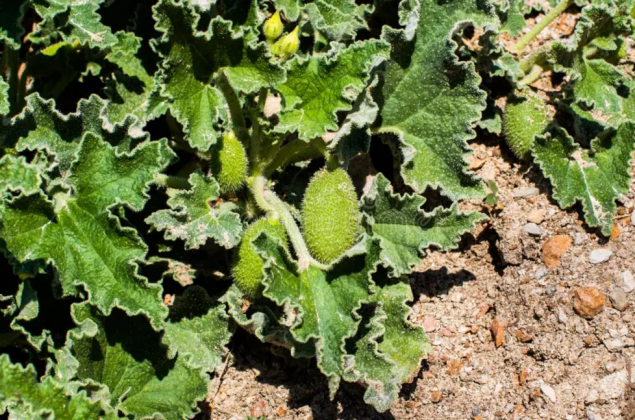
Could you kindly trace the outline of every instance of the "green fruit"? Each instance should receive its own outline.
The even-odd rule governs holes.
[[[347,172],[339,168],[332,171],[322,170],[316,173],[310,182],[305,192],[302,210],[303,235],[310,251],[317,260],[326,264],[330,263],[347,250],[351,248],[355,241],[358,231],[360,215],[357,197],[352,181]]]
[[[211,168],[214,175],[220,186],[222,193],[235,191],[241,187],[245,181],[247,169],[247,158],[245,150],[243,146],[232,131],[224,134],[219,142],[214,148],[211,161]]]
[[[271,218],[261,218],[250,225],[245,231],[240,245],[234,255],[232,274],[237,285],[243,294],[249,297],[256,297],[261,294],[263,286],[261,282],[263,275],[264,264],[261,257],[257,253],[252,241],[264,232],[273,239],[279,240],[286,244],[287,238],[286,231],[279,221]]]
[[[268,42],[271,43],[275,41],[282,33],[284,26],[281,20],[279,11],[276,11],[263,25],[263,31]]]
[[[299,24],[292,32],[279,39],[276,43],[272,45],[272,51],[275,55],[280,56],[285,59],[296,53],[298,49],[300,44],[299,33]]]
[[[507,104],[503,117],[503,130],[507,143],[516,156],[523,159],[530,156],[530,149],[535,136],[542,134],[548,126],[550,121],[547,105],[535,93],[531,92],[510,100]]]

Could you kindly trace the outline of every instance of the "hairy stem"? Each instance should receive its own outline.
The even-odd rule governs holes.
[[[259,207],[269,213],[278,217],[287,232],[298,259],[298,265],[299,271],[304,271],[311,265],[326,270],[326,266],[314,260],[311,255],[298,226],[296,222],[283,201],[272,191],[267,188],[267,179],[263,176],[256,176],[253,181],[252,186],[252,192]]]
[[[19,50],[13,50],[5,44],[5,48],[2,56],[6,55],[6,64],[8,75],[9,93],[8,91],[11,113],[12,115],[17,113],[17,95],[19,78],[18,80],[19,64]]]
[[[155,177],[154,182],[156,185],[163,186],[169,188],[183,190],[190,190],[191,186],[188,180],[184,178],[176,176],[172,176],[163,174],[159,174]]]
[[[258,97],[258,106],[261,113],[264,109],[268,95],[269,90],[265,87],[264,87],[260,89]]]
[[[249,146],[250,139],[242,112],[242,108],[237,94],[231,86],[227,77],[223,71],[220,71],[218,78],[218,86],[223,94],[229,107],[230,114],[235,134],[245,147]]]
[[[550,43],[541,47],[533,52],[523,59],[519,61],[519,66],[522,71],[526,74],[530,72],[536,64],[542,66],[547,64],[547,52],[550,47]]]
[[[18,111],[24,108],[27,89],[27,82],[29,78],[29,71],[27,63],[23,63],[20,67],[18,74],[19,79],[19,83],[16,102]]]
[[[520,52],[546,27],[557,17],[563,12],[572,4],[574,0],[564,0],[554,8],[537,24],[524,36],[511,48],[511,52]]]
[[[542,67],[538,65],[534,65],[530,72],[528,72],[524,78],[519,81],[519,85],[525,86],[529,85],[533,83],[540,78],[543,73],[543,69]]]
[[[268,179],[278,168],[284,167],[293,156],[297,153],[309,146],[309,144],[305,142],[300,140],[296,140],[280,148],[280,149],[274,158],[265,169],[265,175]]]
[[[253,173],[260,173],[260,161],[261,129],[260,124],[257,113],[252,107],[249,111],[252,122],[252,127],[251,140],[249,150],[249,163]]]

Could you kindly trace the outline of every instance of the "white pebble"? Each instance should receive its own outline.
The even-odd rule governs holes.
[[[540,388],[543,393],[551,402],[555,403],[556,401],[556,394],[553,388],[546,384],[542,384],[541,383]]]
[[[629,293],[635,290],[635,279],[633,275],[630,271],[625,271],[622,273],[623,285],[624,283],[623,288],[626,293]]]
[[[609,260],[612,254],[612,251],[608,249],[598,249],[591,251],[589,254],[589,262],[593,264],[597,264],[605,262]]]
[[[526,234],[534,236],[541,236],[542,234],[542,230],[537,224],[533,223],[528,223],[524,226],[523,230]]]

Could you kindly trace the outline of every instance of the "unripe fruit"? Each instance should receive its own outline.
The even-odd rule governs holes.
[[[279,38],[282,33],[284,26],[280,18],[279,11],[276,11],[263,25],[263,31],[268,42],[271,43],[275,42],[275,40]]]
[[[311,253],[320,262],[328,264],[352,247],[357,235],[360,216],[357,197],[352,181],[347,172],[339,168],[332,171],[321,170],[314,175],[305,192],[302,209],[303,236]]]
[[[264,232],[270,237],[286,244],[287,238],[286,231],[279,221],[271,218],[261,218],[250,225],[245,231],[240,245],[234,256],[232,273],[236,283],[241,292],[249,297],[256,297],[260,295],[263,287],[261,282],[263,275],[263,270],[264,264],[260,255],[258,255],[252,241]]]
[[[247,157],[244,147],[236,137],[233,131],[224,134],[218,144],[214,146],[211,162],[211,166],[212,172],[218,182],[222,193],[235,191],[241,187],[245,181],[247,169]]]
[[[543,133],[550,123],[550,119],[547,105],[535,93],[530,92],[508,102],[505,109],[503,117],[503,130],[507,143],[516,156],[522,159],[530,157],[530,150],[534,137]]]
[[[296,53],[299,47],[300,42],[299,35],[299,24],[292,32],[284,36],[277,41],[272,47],[272,52],[276,55],[286,58]]]

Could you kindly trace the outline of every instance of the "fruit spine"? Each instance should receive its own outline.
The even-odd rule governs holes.
[[[530,158],[530,149],[535,136],[542,134],[549,125],[550,120],[547,106],[542,99],[532,92],[520,95],[515,99],[508,102],[505,109],[503,117],[503,130],[507,143],[515,155],[522,159]]]
[[[248,162],[244,147],[236,137],[233,130],[224,134],[218,144],[214,146],[211,162],[211,166],[212,172],[219,184],[222,193],[230,192],[238,190],[244,183],[246,176]]]

